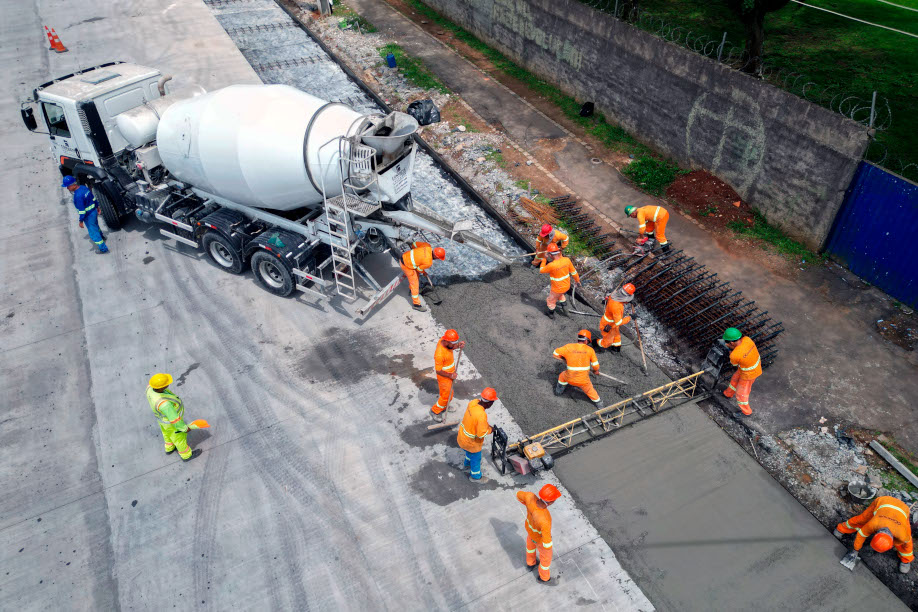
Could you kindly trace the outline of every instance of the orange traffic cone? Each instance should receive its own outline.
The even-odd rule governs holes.
[[[49,28],[46,26],[44,26],[45,32],[48,39],[49,46],[49,50],[54,50],[53,41]]]
[[[68,51],[66,47],[65,48],[60,39],[53,28],[51,28],[51,49],[58,53],[63,53]]]

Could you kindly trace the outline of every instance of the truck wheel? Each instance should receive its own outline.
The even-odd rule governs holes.
[[[202,245],[204,249],[214,263],[223,270],[233,274],[238,274],[242,272],[245,267],[245,261],[240,253],[225,237],[214,231],[209,231],[202,237]]]
[[[97,186],[93,186],[92,191],[93,195],[99,207],[103,219],[109,230],[118,230],[121,226],[121,222],[119,213],[105,191]]]
[[[287,297],[293,292],[295,285],[291,272],[287,264],[275,256],[263,250],[259,250],[251,257],[251,266],[255,279],[262,288],[276,295]]]

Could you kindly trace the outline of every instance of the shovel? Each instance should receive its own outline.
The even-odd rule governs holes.
[[[429,284],[431,288],[433,293],[432,297],[432,301],[434,305],[439,305],[442,303],[442,299],[434,284],[432,280],[426,272],[421,272]]]
[[[853,550],[847,554],[840,560],[840,564],[842,565],[853,572],[857,564],[861,560],[857,552]]]
[[[436,423],[432,424],[427,427],[428,430],[436,430],[456,426],[461,422],[458,420],[454,420],[452,421],[444,422],[440,423]]]
[[[611,380],[615,382],[624,385],[629,383],[626,382],[611,376],[602,372],[596,372],[594,373],[598,375]]]
[[[197,419],[188,424],[189,429],[205,429],[211,427],[207,420],[201,419]]]

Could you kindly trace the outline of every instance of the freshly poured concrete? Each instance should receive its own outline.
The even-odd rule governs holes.
[[[622,564],[660,610],[905,610],[905,605],[862,565],[852,573],[838,564],[846,548],[704,414],[694,406],[682,406],[560,458],[554,471],[574,494],[580,506],[616,552]]]

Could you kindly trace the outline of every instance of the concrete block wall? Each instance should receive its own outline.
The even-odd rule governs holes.
[[[536,74],[582,101],[595,101],[597,108],[640,140],[689,167],[708,170],[732,186],[746,200],[764,214],[767,220],[813,249],[821,249],[869,139],[864,126],[696,53],[662,40],[573,0],[422,0]]]

